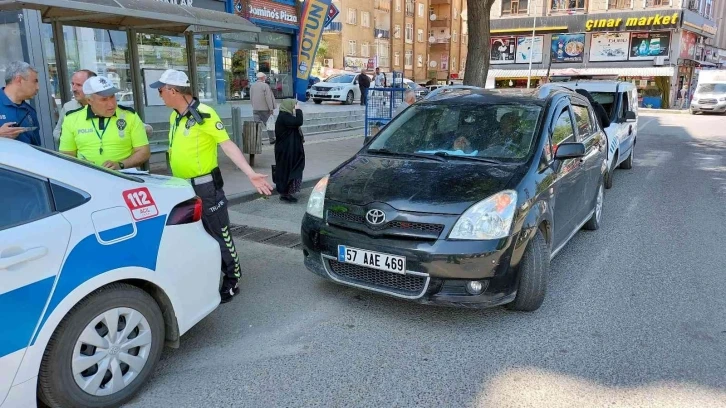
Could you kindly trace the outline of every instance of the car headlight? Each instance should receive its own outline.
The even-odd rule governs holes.
[[[342,87],[335,87],[331,88],[331,91],[338,91],[342,90]]]
[[[509,236],[517,203],[517,195],[515,191],[510,190],[506,190],[491,196],[474,205],[464,212],[457,221],[449,235],[449,239],[472,240],[490,240],[503,238]]]
[[[307,204],[307,208],[306,212],[312,216],[323,219],[324,215],[324,203],[326,191],[328,183],[329,175],[326,175],[317,183],[312,192],[310,196]]]
[[[722,101],[726,101],[726,97],[721,97],[717,100]]]

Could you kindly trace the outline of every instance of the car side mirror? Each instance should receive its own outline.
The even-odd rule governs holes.
[[[632,111],[626,111],[625,116],[625,121],[628,122],[635,121],[636,119],[636,114]]]
[[[586,149],[584,143],[575,142],[570,143],[563,143],[558,146],[555,153],[555,160],[562,160],[578,158],[584,157],[586,153]]]

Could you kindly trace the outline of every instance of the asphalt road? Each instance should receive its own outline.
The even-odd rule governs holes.
[[[580,232],[553,261],[547,298],[541,309],[533,313],[508,312],[500,308],[480,311],[422,306],[331,284],[304,270],[300,251],[243,241],[237,243],[244,269],[241,297],[221,307],[183,337],[179,350],[167,349],[151,381],[128,407],[651,407],[726,407],[726,190],[726,117],[642,114],[634,170],[617,170],[614,188],[606,192],[603,227],[597,232]],[[295,232],[305,207],[304,200],[294,206],[283,205],[275,198],[238,205],[232,214],[234,221]]]

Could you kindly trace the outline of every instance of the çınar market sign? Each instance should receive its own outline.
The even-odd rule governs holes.
[[[610,31],[623,29],[627,30],[660,29],[673,27],[674,28],[678,26],[679,18],[679,13],[676,12],[671,15],[663,15],[659,13],[650,16],[636,17],[609,18],[593,19],[586,20],[585,27],[586,31],[590,31],[598,29],[605,29]]]

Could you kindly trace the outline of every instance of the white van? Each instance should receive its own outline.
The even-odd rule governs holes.
[[[618,166],[623,169],[631,169],[633,164],[634,148],[636,143],[638,126],[638,96],[637,89],[632,82],[596,80],[561,82],[555,83],[574,90],[579,89],[587,90],[594,99],[604,107],[609,116],[611,123],[605,130],[608,140],[608,170],[605,180],[605,188],[611,188],[613,183],[613,172]]]
[[[699,112],[703,112],[726,113],[726,70],[701,70],[698,77],[698,83],[690,105],[690,113],[695,114]]]

